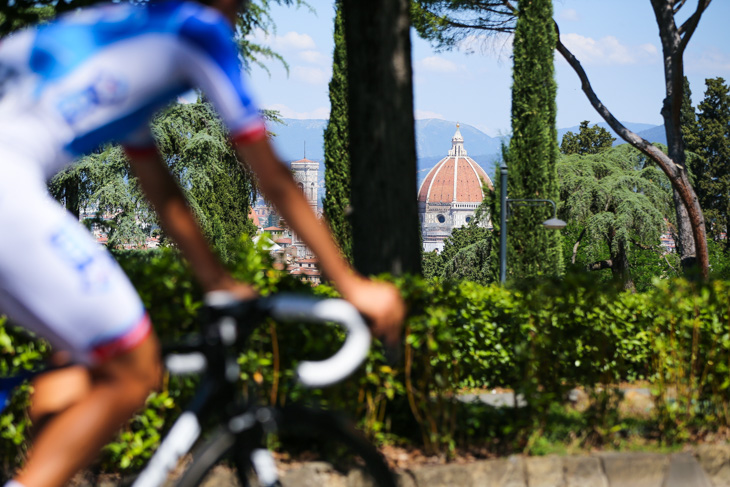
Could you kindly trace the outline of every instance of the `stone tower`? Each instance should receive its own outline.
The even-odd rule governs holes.
[[[297,161],[291,162],[290,167],[293,173],[294,178],[298,186],[305,196],[308,202],[310,207],[315,214],[319,215],[318,202],[318,187],[319,181],[318,177],[319,167],[319,163],[314,161],[304,158]],[[297,249],[297,254],[299,258],[309,257],[313,255],[309,249],[304,244],[298,235],[292,232],[292,243]]]
[[[319,167],[319,163],[305,158],[300,160],[292,162],[290,166],[297,184],[304,194],[310,206],[315,213],[318,213],[318,186],[319,182],[318,177]]]

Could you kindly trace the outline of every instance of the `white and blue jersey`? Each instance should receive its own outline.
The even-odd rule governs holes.
[[[148,123],[156,111],[192,88],[201,88],[217,109],[235,141],[255,141],[265,137],[264,125],[244,86],[231,28],[218,12],[195,3],[172,1],[141,6],[111,5],[96,7],[62,17],[54,22],[18,33],[0,43],[0,242],[0,313],[49,339],[56,347],[72,352],[77,360],[94,364],[142,344],[152,329],[140,299],[118,265],[74,217],[51,198],[44,181],[78,156],[110,141],[122,142],[127,148],[146,151],[154,147]]]
[[[153,144],[148,125],[154,113],[193,87],[201,89],[213,104],[234,138],[261,137],[265,132],[262,120],[244,85],[231,27],[219,12],[194,2],[167,1],[139,6],[114,4],[99,6],[64,16],[54,22],[15,34],[0,44],[0,71],[6,78],[0,103],[0,147],[11,148],[39,164],[44,174],[50,176],[75,157],[88,152],[109,141],[116,141],[134,148],[146,148]]]

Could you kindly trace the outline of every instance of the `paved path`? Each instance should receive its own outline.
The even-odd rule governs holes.
[[[600,453],[580,456],[512,457],[474,462],[466,465],[454,464],[416,467],[397,472],[399,487],[730,487],[730,445],[704,445],[685,452],[669,454],[653,453]],[[281,480],[283,487],[373,487],[362,481],[361,475],[354,471],[346,475],[339,474],[328,463],[312,462],[287,472]],[[240,487],[232,472],[228,467],[216,468],[204,487]],[[119,487],[119,479],[78,476],[68,487]]]
[[[670,454],[652,453],[601,453],[592,455],[559,457],[555,456],[525,458],[518,456],[494,460],[480,461],[465,465],[455,465],[421,466],[398,473],[400,487],[633,487],[730,487],[730,445],[698,447],[691,451]],[[297,470],[289,472],[282,482],[284,487],[309,486],[328,487],[333,486],[364,487],[355,474],[345,477],[333,472],[329,465],[321,463],[311,463]]]

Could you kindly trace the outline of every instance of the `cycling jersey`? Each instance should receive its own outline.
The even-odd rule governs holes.
[[[148,125],[155,112],[192,88],[200,88],[215,107],[235,139],[261,138],[265,133],[263,122],[243,82],[232,30],[225,18],[217,11],[192,2],[167,1],[138,6],[116,4],[99,6],[63,16],[57,21],[15,34],[0,44],[0,72],[5,77],[4,96],[0,102],[0,145],[32,159],[48,178],[76,156],[86,153],[109,141],[117,141],[134,148],[149,148],[153,143]]]
[[[76,220],[48,195],[44,181],[75,157],[113,140],[124,144],[133,151],[154,148],[149,126],[153,113],[192,88],[200,88],[216,108],[235,140],[246,142],[266,137],[263,122],[243,83],[232,30],[220,13],[196,3],[170,1],[143,5],[105,5],[67,15],[54,22],[15,34],[0,43],[0,250],[0,309],[18,323],[43,335],[56,346],[72,352],[77,360],[93,364],[137,346],[150,334],[150,324],[141,302],[125,275],[111,257]]]

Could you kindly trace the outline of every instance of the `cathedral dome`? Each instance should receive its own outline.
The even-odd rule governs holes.
[[[463,144],[464,142],[457,123],[457,129],[455,134],[452,138],[452,149],[448,152],[448,156],[444,158],[435,165],[428,174],[421,185],[418,195],[418,203],[481,203],[484,197],[482,190],[482,181],[484,181],[489,189],[494,189],[491,180],[487,174],[472,158],[468,157]]]
[[[452,148],[446,157],[440,161],[431,169],[421,185],[418,195],[419,218],[422,226],[424,251],[441,250],[444,244],[444,239],[448,237],[454,229],[469,224],[472,220],[484,197],[482,188],[483,182],[489,190],[493,190],[493,185],[488,175],[474,160],[467,156],[462,135],[458,125],[452,140]],[[490,229],[491,224],[487,215],[479,224]]]

